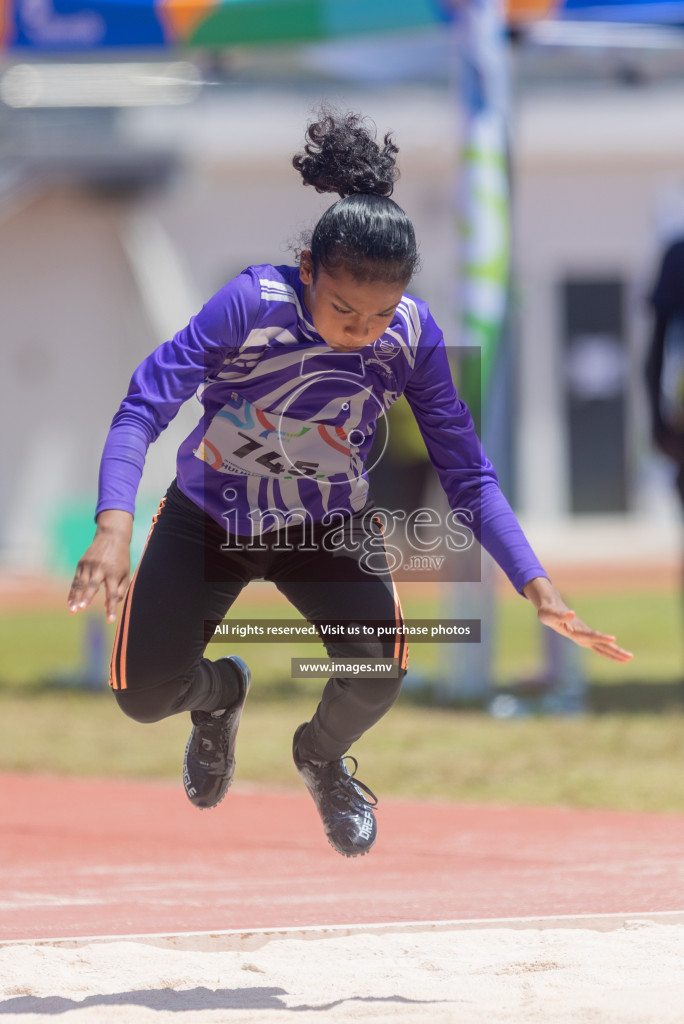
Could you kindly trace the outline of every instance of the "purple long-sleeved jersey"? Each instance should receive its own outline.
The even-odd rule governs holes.
[[[404,294],[389,327],[377,341],[355,352],[333,351],[317,333],[305,307],[297,267],[251,266],[220,290],[173,339],[159,346],[135,371],[127,394],[113,420],[103,453],[97,511],[118,508],[132,513],[148,447],[174,417],[182,403],[197,392],[205,409],[199,423],[178,449],[177,478],[181,491],[234,534],[252,536],[256,522],[269,530],[278,515],[300,510],[317,522],[336,509],[347,515],[365,505],[368,492],[367,459],[379,421],[399,395],[406,395],[452,510],[465,510],[473,532],[519,590],[532,578],[545,575],[498,485],[495,472],[481,449],[469,410],[459,398],[452,381],[443,338],[425,303]]]

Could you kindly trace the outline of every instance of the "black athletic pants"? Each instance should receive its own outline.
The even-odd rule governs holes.
[[[379,524],[374,523],[368,507],[332,527],[290,528],[285,543],[277,530],[247,546],[244,538],[232,538],[229,546],[225,531],[180,491],[174,480],[159,506],[139,565],[126,594],[112,655],[110,682],[122,711],[140,722],[153,722],[186,710],[216,710],[234,703],[238,688],[230,662],[204,658],[205,646],[245,585],[255,578],[272,581],[310,624],[383,620],[402,625],[400,605],[387,565]],[[401,634],[383,641],[370,638],[323,639],[329,657],[397,658],[400,668],[399,679],[329,678],[318,707],[297,748],[303,759],[325,761],[337,759],[370,727],[388,711],[398,694],[406,668],[407,648]],[[368,549],[369,522],[377,534],[373,539],[372,574],[362,568],[361,558]],[[342,528],[344,537],[329,550],[322,542],[325,535]]]

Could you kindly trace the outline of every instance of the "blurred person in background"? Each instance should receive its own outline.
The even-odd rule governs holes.
[[[651,333],[645,367],[646,382],[650,407],[652,436],[655,446],[672,462],[675,472],[675,482],[681,509],[684,513],[684,181],[669,186],[660,196],[656,208],[656,229],[660,244],[660,260],[655,283],[650,296],[652,315]]]
[[[663,205],[661,233],[665,243],[655,285],[650,298],[653,313],[651,335],[646,364],[646,378],[651,412],[653,440],[658,449],[674,462],[676,469],[676,487],[684,511],[684,184],[679,195],[675,190]]]

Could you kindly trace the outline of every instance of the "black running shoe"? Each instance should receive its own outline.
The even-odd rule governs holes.
[[[240,695],[237,701],[220,715],[211,712],[197,711],[191,712],[193,727],[186,747],[183,770],[183,780],[187,796],[196,807],[203,809],[214,807],[224,798],[232,782],[235,769],[235,750],[237,734],[242,712],[249,688],[251,676],[248,666],[238,656],[231,656],[224,660],[230,661],[237,670],[240,687]]]
[[[313,798],[322,821],[329,843],[337,852],[348,858],[367,854],[376,840],[377,826],[373,810],[377,803],[377,799],[370,789],[354,777],[358,764],[355,758],[348,755],[331,762],[315,762],[299,760],[297,752],[297,741],[308,723],[304,723],[296,731],[293,744],[293,755],[296,767]],[[348,772],[346,760],[353,762],[353,773]],[[364,793],[372,799],[367,799]]]

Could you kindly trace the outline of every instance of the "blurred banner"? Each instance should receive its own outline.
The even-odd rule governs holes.
[[[10,51],[74,52],[113,48],[209,47],[286,42],[306,42],[353,34],[413,28],[443,21],[465,6],[463,0],[287,0],[0,0],[0,46]],[[504,10],[510,24],[519,24],[547,17],[580,20],[673,24],[684,24],[684,2],[665,0],[638,3],[615,0],[593,3],[586,0],[508,0]]]
[[[0,30],[6,49],[68,50],[75,51],[95,48],[180,46],[213,47],[256,43],[301,42],[320,40],[349,34],[409,28],[443,20],[444,12],[434,0],[308,0],[148,0],[0,0]]]

